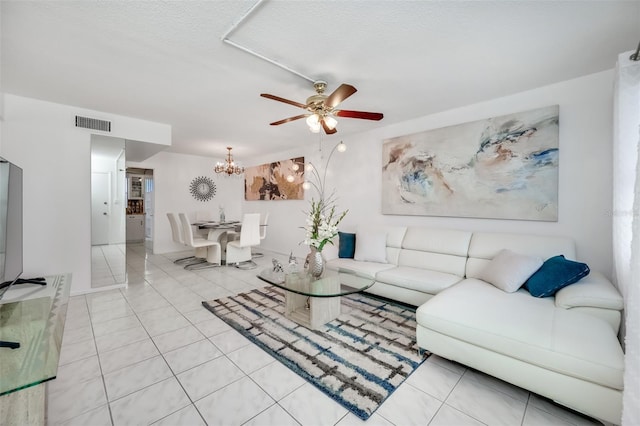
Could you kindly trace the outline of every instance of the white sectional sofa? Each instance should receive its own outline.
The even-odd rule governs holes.
[[[376,282],[368,291],[374,294],[417,306],[417,342],[421,348],[479,370],[556,401],[561,404],[596,418],[616,424],[620,423],[622,400],[624,355],[617,337],[623,305],[622,297],[612,284],[600,273],[592,271],[578,282],[560,290],[552,297],[539,298],[531,296],[526,289],[508,293],[480,279],[484,267],[503,249],[544,259],[561,254],[568,259],[576,259],[574,242],[569,238],[409,227],[358,229],[356,246],[360,238],[365,244],[380,240],[365,238],[368,234],[385,235],[385,258],[373,256],[374,261],[346,258],[338,258],[338,247],[323,250],[328,269],[348,268],[375,277]]]

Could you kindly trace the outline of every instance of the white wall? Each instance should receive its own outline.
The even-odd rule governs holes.
[[[4,123],[2,129],[2,145],[0,154],[23,168],[24,206],[24,276],[37,276],[69,272],[73,274],[71,293],[75,294],[90,291],[91,285],[90,239],[91,235],[90,170],[90,145],[91,133],[105,133],[74,128],[74,115],[81,115],[112,121],[112,131],[110,136],[164,145],[171,145],[171,127],[167,125],[5,94]]]
[[[194,220],[198,211],[208,211],[215,219],[219,218],[219,206],[224,206],[227,220],[242,220],[241,202],[244,182],[242,177],[235,176],[229,177],[218,175],[212,171],[216,161],[211,158],[189,155],[161,152],[143,162],[135,163],[127,162],[128,167],[140,167],[154,170],[154,184],[155,196],[153,253],[166,253],[184,250],[184,247],[172,242],[170,226],[166,214],[170,212],[178,213],[182,212],[187,213],[190,219]],[[194,199],[190,192],[190,182],[198,176],[205,176],[211,178],[216,185],[216,195],[209,201],[204,202]]]
[[[607,71],[588,76],[469,106],[411,120],[344,138],[338,133],[334,136],[325,137],[325,155],[341,138],[348,146],[348,151],[333,155],[327,177],[327,187],[336,188],[339,199],[338,209],[350,209],[340,229],[353,232],[361,224],[378,224],[424,226],[474,230],[511,232],[569,236],[576,240],[578,258],[610,277],[612,269],[611,228],[612,166],[612,101],[613,71]],[[560,104],[559,221],[554,222],[381,215],[381,186],[382,142],[389,138],[550,105]],[[304,211],[309,203],[301,201],[243,201],[243,210],[271,211],[267,239],[262,244],[265,248],[285,253],[292,250],[299,256],[306,254],[309,249],[299,245],[305,234],[299,227],[304,225]],[[252,165],[304,155],[317,155],[317,135],[309,135],[308,141],[298,150],[255,159],[246,163]]]

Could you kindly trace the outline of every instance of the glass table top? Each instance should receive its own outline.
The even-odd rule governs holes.
[[[0,341],[17,342],[21,344],[19,348],[0,347],[0,396],[45,382],[56,377],[70,287],[70,274],[46,277],[48,285],[44,286],[29,284],[14,285],[4,296],[0,304]]]
[[[376,282],[373,277],[350,270],[341,268],[338,270],[325,270],[323,276],[316,279],[304,271],[289,273],[282,271],[274,271],[272,267],[263,270],[258,274],[258,278],[277,287],[296,293],[307,296],[318,297],[336,297],[361,292],[372,286]]]

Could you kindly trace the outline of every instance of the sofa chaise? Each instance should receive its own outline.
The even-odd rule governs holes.
[[[592,271],[576,283],[562,288],[552,297],[534,297],[524,288],[511,292],[507,292],[480,278],[502,249],[544,260],[561,254],[567,259],[576,259],[574,240],[562,237],[437,229],[421,227],[381,227],[367,229],[359,228],[355,238],[355,258],[338,257],[338,247],[326,248],[323,252],[329,269],[347,268],[374,277],[376,282],[367,292],[419,307],[416,312],[418,346],[443,357],[471,367],[546,397],[575,410],[605,421],[619,424],[622,408],[623,373],[624,355],[617,337],[621,319],[623,300],[616,288],[600,273]]]

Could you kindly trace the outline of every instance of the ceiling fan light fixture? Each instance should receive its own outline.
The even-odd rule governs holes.
[[[328,115],[324,117],[324,121],[328,129],[332,130],[336,127],[337,123],[337,120],[333,117]]]

